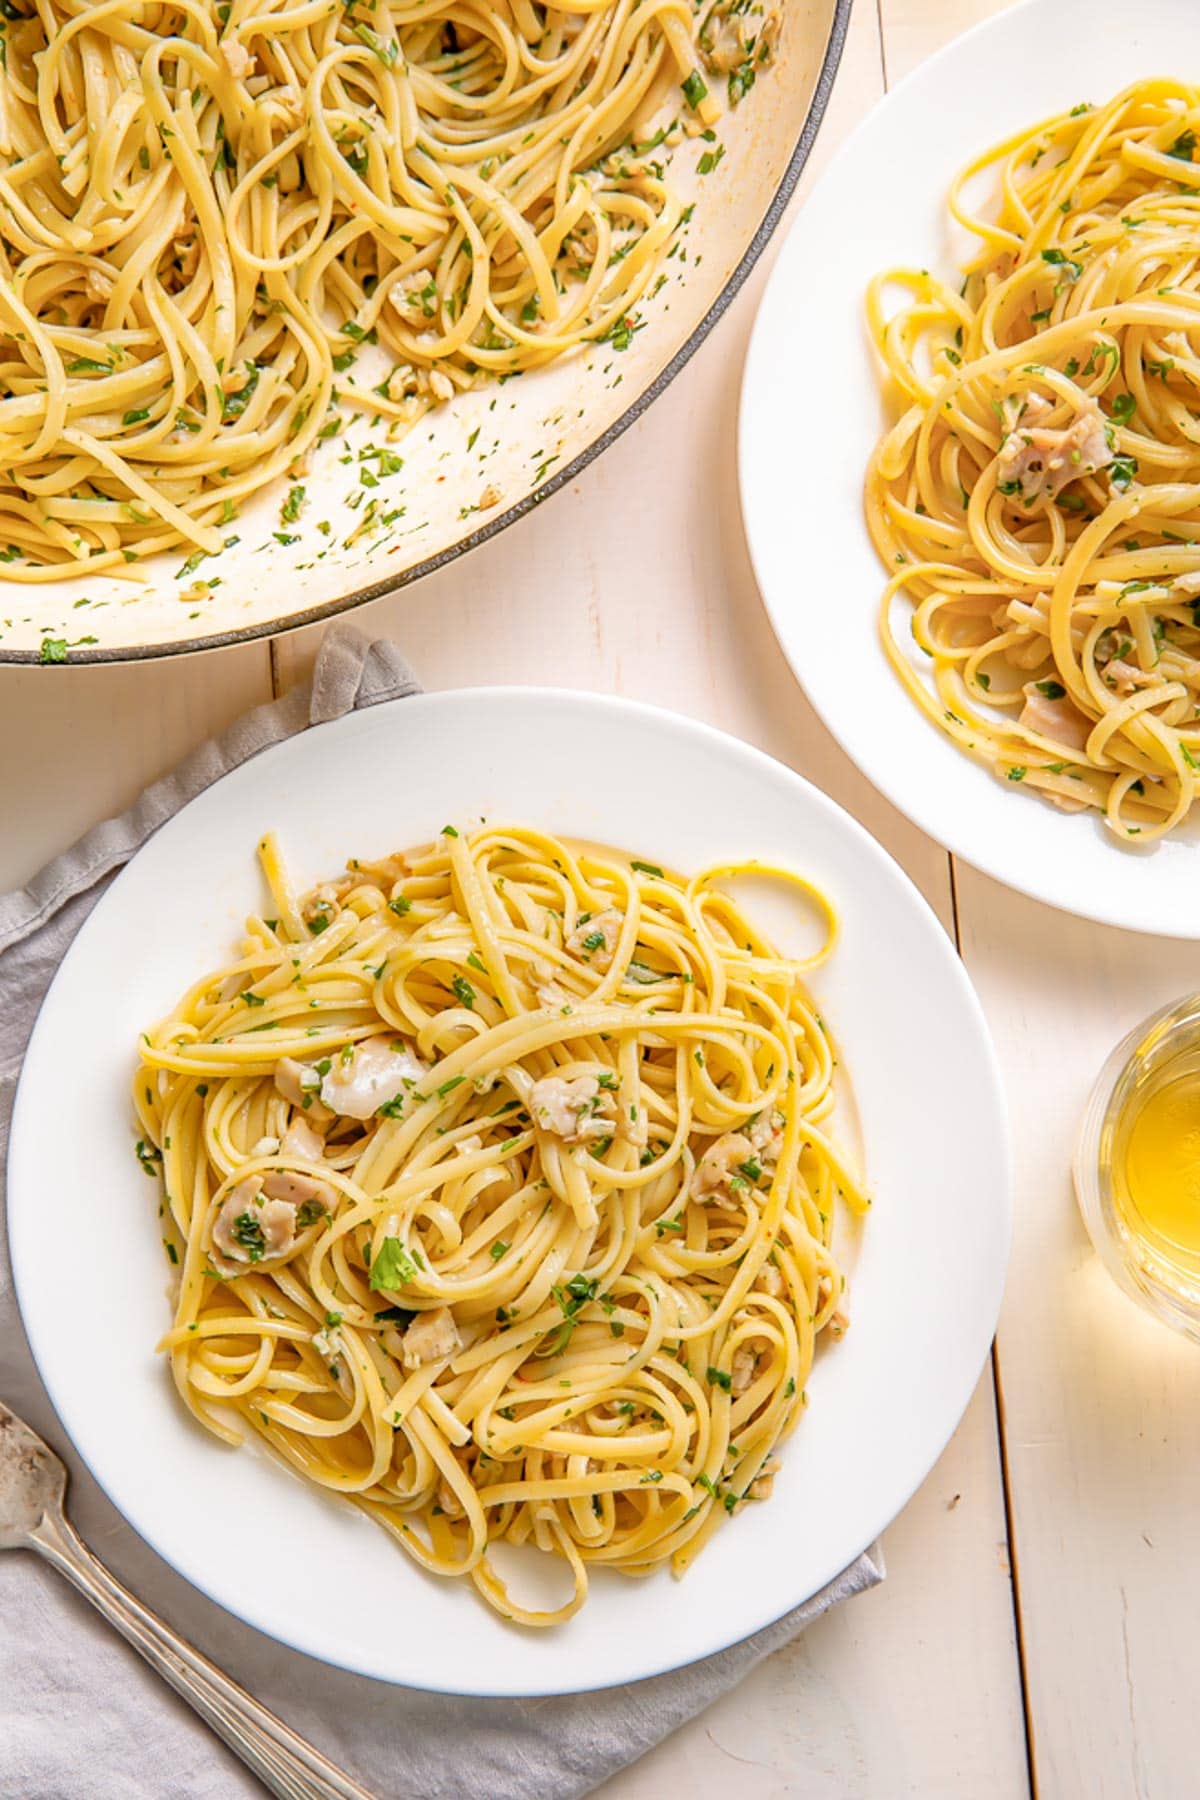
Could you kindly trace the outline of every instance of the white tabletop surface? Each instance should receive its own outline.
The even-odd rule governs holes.
[[[718,724],[789,762],[849,808],[910,871],[956,940],[988,1013],[1004,1069],[1017,1133],[1016,1239],[1008,1292],[993,1360],[945,1456],[886,1538],[888,1582],[826,1618],[723,1701],[602,1790],[605,1800],[646,1800],[668,1791],[703,1800],[1004,1798],[1039,1792],[1089,1800],[1196,1793],[1194,1634],[1200,1610],[1200,1561],[1192,1551],[1200,1474],[1200,1353],[1143,1318],[1113,1287],[1089,1250],[1070,1193],[1069,1162],[1076,1125],[1095,1070],[1116,1039],[1157,1004],[1200,986],[1200,946],[1133,937],[1061,916],[957,865],[873,793],[816,722],[778,652],[747,565],[736,496],[734,423],[742,357],[770,253],[721,324],[664,398],[569,489],[464,561],[354,616],[364,631],[394,636],[430,687],[538,680],[646,698]],[[145,666],[3,671],[0,764],[7,774],[0,826],[0,887],[15,884],[241,710],[291,683],[310,662],[320,634],[310,631],[243,648]],[[1005,0],[857,0],[840,73],[804,186],[889,83]]]

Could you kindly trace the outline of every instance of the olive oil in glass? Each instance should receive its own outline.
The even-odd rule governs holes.
[[[1129,1035],[1112,1054],[1098,1078],[1083,1124],[1075,1164],[1075,1184],[1083,1217],[1097,1252],[1125,1291],[1166,1322],[1200,1340],[1200,994],[1163,1009]]]

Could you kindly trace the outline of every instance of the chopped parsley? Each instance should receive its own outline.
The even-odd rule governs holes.
[[[1060,269],[1066,282],[1073,283],[1079,279],[1083,272],[1083,263],[1068,257],[1061,249],[1051,248],[1041,251],[1041,259],[1047,263]]]
[[[628,348],[635,333],[643,328],[642,323],[636,321],[633,315],[625,313],[616,320],[607,333],[603,334],[600,341],[610,343],[615,350],[623,352]]]
[[[157,1176],[162,1160],[162,1154],[157,1147],[139,1138],[136,1143],[135,1152],[144,1173],[153,1178]]]
[[[414,1311],[401,1307],[393,1306],[375,1313],[373,1323],[377,1325],[381,1323],[393,1325],[400,1329],[407,1327],[417,1315]]]
[[[396,63],[400,47],[398,41],[385,39],[369,27],[356,22],[354,26],[355,34],[385,68],[392,69]]]
[[[709,92],[706,84],[698,71],[693,71],[681,85],[684,96],[691,110],[696,111]]]
[[[599,1280],[577,1273],[564,1284],[555,1284],[550,1291],[563,1315],[564,1323],[557,1329],[547,1354],[554,1356],[565,1350],[577,1323],[583,1306],[595,1299],[599,1288]]]
[[[222,393],[221,420],[226,421],[240,416],[246,409],[259,383],[261,370],[256,362],[250,361],[245,364],[246,379],[242,387],[236,393]]]
[[[265,1241],[261,1223],[252,1213],[244,1212],[236,1217],[233,1228],[233,1236],[247,1251],[252,1264],[262,1260],[265,1250]]]
[[[399,1238],[387,1237],[382,1242],[370,1266],[370,1286],[372,1290],[394,1289],[416,1278],[417,1266]]]

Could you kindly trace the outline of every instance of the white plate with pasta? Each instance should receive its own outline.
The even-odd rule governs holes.
[[[228,1609],[301,1650],[382,1679],[449,1691],[534,1695],[639,1679],[727,1646],[813,1594],[875,1538],[929,1471],[969,1399],[997,1317],[1009,1234],[1007,1131],[992,1053],[978,1005],[948,939],[905,876],[846,814],[784,767],[703,726],[629,703],[535,689],[429,695],[348,717],[275,747],[218,783],[155,836],[105,896],[64,961],[35,1028],[18,1095],[10,1156],[9,1224],[18,1292],[32,1348],[66,1430],[114,1502],[162,1556]],[[287,1556],[248,1553],[247,1520],[265,1520]],[[63,1303],[62,1244],[86,1276]],[[64,1069],[69,1068],[72,1127],[60,1130]]]
[[[1194,885],[1200,837],[1200,474],[1190,402],[1200,370],[1193,257],[1200,245],[1200,84],[1200,18],[1168,0],[1129,9],[1107,0],[1080,17],[1050,0],[1032,0],[960,39],[894,90],[839,155],[801,214],[773,275],[752,340],[740,412],[743,509],[757,575],[783,649],[829,729],[874,783],[925,830],[983,871],[1052,905],[1122,927],[1181,937],[1200,937]]]

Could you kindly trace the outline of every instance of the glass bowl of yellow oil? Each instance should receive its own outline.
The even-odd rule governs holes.
[[[1084,1117],[1074,1164],[1075,1187],[1084,1221],[1096,1251],[1121,1287],[1154,1315],[1200,1341],[1200,993],[1166,1007],[1141,1024],[1118,1045],[1100,1072]]]

